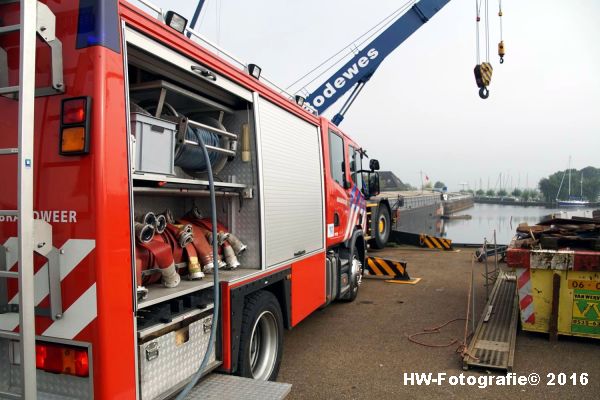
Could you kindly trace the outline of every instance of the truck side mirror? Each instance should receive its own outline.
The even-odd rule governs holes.
[[[371,171],[377,171],[381,168],[380,167],[379,163],[377,159],[371,159],[369,163],[369,167]]]
[[[375,196],[379,195],[380,191],[379,173],[375,172],[371,172],[369,173],[368,174],[368,184],[367,193],[363,193],[367,199],[372,197]]]

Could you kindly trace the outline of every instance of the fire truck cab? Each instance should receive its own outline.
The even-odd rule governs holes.
[[[278,373],[283,346],[283,330],[292,328],[314,311],[336,300],[353,301],[357,295],[367,250],[366,199],[378,192],[377,172],[363,169],[364,150],[328,120],[317,116],[265,83],[257,65],[238,65],[219,50],[220,56],[187,27],[182,16],[161,10],[145,1],[146,10],[123,0],[37,1],[37,23],[27,24],[26,1],[0,2],[0,24],[20,29],[0,29],[0,85],[17,90],[0,89],[0,149],[0,176],[0,210],[16,210],[0,214],[0,399],[37,393],[40,398],[156,399],[174,396],[193,379],[216,371],[261,380],[274,380]],[[20,63],[28,58],[19,34],[36,25],[35,74],[28,76]],[[32,110],[32,152],[23,151],[27,109]],[[31,287],[22,284],[27,278],[26,245],[34,250]],[[24,96],[26,79],[39,89],[34,99]],[[28,193],[19,184],[29,170],[34,183]],[[26,202],[31,197],[31,231],[27,237]],[[23,332],[28,311],[34,314],[33,331]]]

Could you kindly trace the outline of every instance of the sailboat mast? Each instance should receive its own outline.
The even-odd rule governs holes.
[[[581,173],[580,190],[580,197],[582,201],[583,199],[583,170]]]
[[[569,174],[568,185],[568,197],[570,200],[571,194],[571,157],[569,157],[568,170]]]

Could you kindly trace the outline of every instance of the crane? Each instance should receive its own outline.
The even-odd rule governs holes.
[[[321,114],[325,111],[346,93],[352,91],[344,103],[340,111],[333,117],[332,121],[336,126],[341,123],[345,114],[369,80],[386,57],[445,6],[451,0],[419,0],[409,10],[398,18],[374,39],[356,52],[354,56],[317,88],[306,97],[305,101]]]

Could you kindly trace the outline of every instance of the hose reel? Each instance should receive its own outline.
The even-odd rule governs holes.
[[[236,135],[229,133],[220,120],[201,114],[192,114],[190,118],[180,113],[170,104],[165,102],[162,109],[161,118],[178,123],[177,144],[174,159],[174,165],[183,169],[188,175],[197,176],[206,173],[207,165],[200,146],[200,138],[208,146],[210,163],[214,174],[218,174],[225,166],[228,160],[232,160],[234,155],[227,155],[210,149],[213,148],[226,150],[231,154],[235,154],[237,147],[237,139]],[[142,111],[153,116],[158,105],[144,103],[138,104],[132,104],[138,112]]]
[[[223,137],[207,128],[196,126],[192,126],[187,119],[184,117],[180,119],[180,128],[179,141],[175,155],[175,165],[182,168],[185,172],[192,176],[206,172],[207,168],[206,163],[202,154],[202,149],[194,143],[199,143],[200,136],[205,145],[227,149],[232,149],[234,141],[227,137]],[[229,159],[226,155],[209,151],[209,156],[212,169],[214,174],[218,174],[224,167]],[[222,131],[226,131],[225,127],[218,119],[202,116],[196,116],[194,121],[206,126],[218,129]]]

